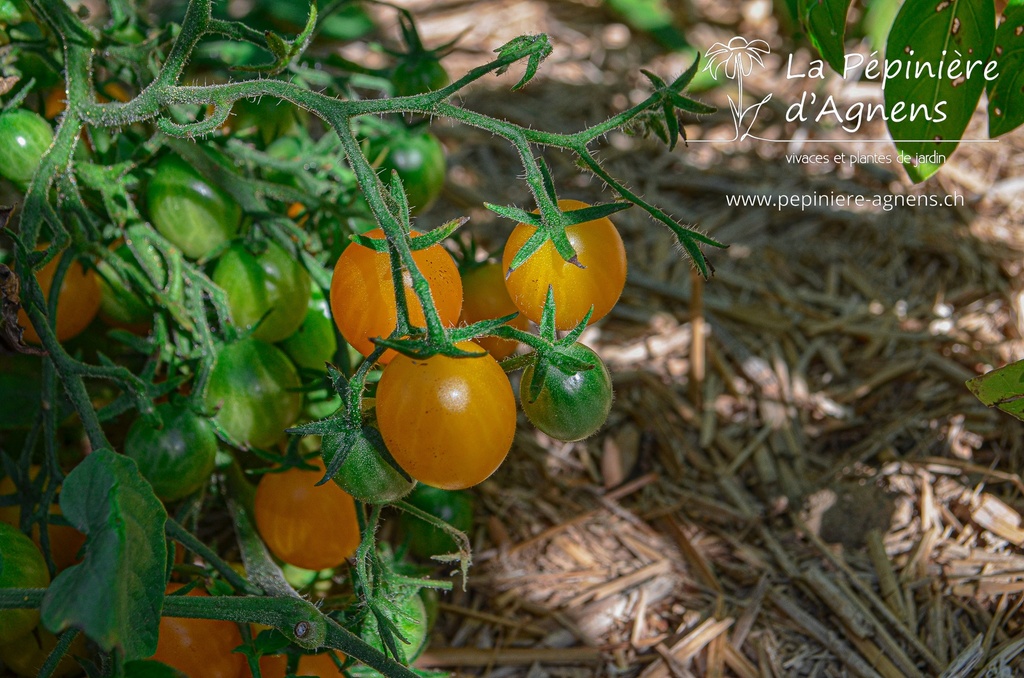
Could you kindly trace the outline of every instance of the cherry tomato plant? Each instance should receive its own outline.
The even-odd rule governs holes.
[[[516,400],[506,372],[526,367],[522,407],[541,430],[569,440],[591,434],[604,421],[611,398],[609,376],[597,356],[576,344],[585,326],[614,307],[625,280],[625,254],[609,216],[634,204],[671,229],[703,275],[710,270],[701,248],[721,244],[677,222],[603,170],[594,153],[608,132],[628,126],[677,142],[680,112],[712,112],[683,93],[699,64],[669,82],[648,73],[653,90],[643,102],[574,134],[527,128],[451,103],[467,84],[522,66],[514,91],[527,86],[553,48],[545,35],[522,36],[496,49],[496,59],[451,76],[440,62],[451,45],[424,48],[411,15],[397,8],[404,42],[385,69],[349,63],[324,43],[368,36],[340,33],[338,18],[362,11],[356,3],[332,2],[322,17],[313,4],[301,24],[260,2],[240,21],[211,0],[160,3],[150,16],[126,0],[109,0],[100,18],[50,0],[27,0],[1,15],[0,195],[16,195],[17,209],[0,206],[0,355],[21,353],[37,363],[38,401],[58,405],[31,411],[29,425],[0,429],[7,486],[0,506],[19,510],[0,540],[31,565],[32,575],[0,582],[4,641],[31,632],[55,638],[39,674],[53,676],[66,652],[84,635],[98,654],[89,675],[174,675],[174,671],[260,676],[263,665],[298,667],[311,655],[401,678],[415,675],[406,665],[424,648],[422,590],[453,585],[407,568],[376,535],[388,505],[446,538],[446,559],[469,571],[469,522],[404,499],[418,482],[426,492],[469,488],[490,478],[509,454],[516,430]],[[537,210],[485,204],[517,227],[484,281],[467,274],[467,307],[457,266],[443,244],[467,219],[423,228],[446,179],[445,150],[426,122],[440,118],[488,130],[513,146]],[[571,153],[622,200],[594,206],[560,198],[542,154],[547,150]],[[204,511],[230,522],[243,565],[226,562],[221,541],[197,537]],[[88,535],[78,563],[58,569],[52,526]],[[319,608],[295,590],[295,568],[314,571],[304,579],[352,604]],[[334,412],[313,422],[304,416],[313,394],[327,389]],[[496,354],[524,347],[501,363],[473,341],[489,339]],[[70,429],[87,455],[62,441]],[[527,331],[526,318],[540,324],[539,335]]]

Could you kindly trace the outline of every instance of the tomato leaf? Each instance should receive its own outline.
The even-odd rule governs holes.
[[[829,65],[838,73],[842,74],[844,70],[845,52],[844,42],[847,16],[852,0],[799,0],[798,5],[799,15],[813,45]]]
[[[995,407],[1020,420],[1024,420],[1024,359],[1008,365],[967,381],[966,386],[977,398],[987,406]]]
[[[512,91],[516,91],[524,87],[535,75],[541,62],[550,55],[553,49],[546,35],[541,34],[529,36],[518,36],[495,50],[501,60],[507,62],[496,70],[496,74],[500,75],[508,70],[509,65],[523,58],[527,58],[527,66],[523,76],[517,84],[512,87]]]
[[[973,114],[985,85],[982,66],[973,68],[967,78],[967,63],[987,59],[992,51],[995,34],[995,13],[993,0],[944,0],[935,2],[915,1],[905,3],[897,15],[889,35],[886,52],[886,70],[898,63],[900,74],[889,76],[884,89],[885,110],[888,114],[888,129],[898,149],[911,157],[902,163],[914,183],[924,181],[935,172],[955,150]],[[960,69],[950,68],[954,59],[960,59]],[[941,61],[945,66],[942,73],[934,72]],[[905,77],[910,68],[911,78]]]
[[[72,627],[79,628],[104,651],[120,650],[127,660],[148,658],[155,652],[165,584],[166,546],[164,531],[167,513],[132,459],[105,449],[90,453],[65,479],[59,501],[63,514],[75,528],[87,535],[83,562],[68,568],[55,578],[46,593],[41,608],[42,623],[53,633]]]
[[[1024,123],[1024,6],[1008,6],[1003,13],[1004,19],[997,30],[994,42],[993,57],[997,64],[998,77],[993,81],[988,81],[988,92],[989,136],[993,138],[1011,131]]]

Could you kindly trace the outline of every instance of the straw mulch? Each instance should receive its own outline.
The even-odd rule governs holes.
[[[1024,356],[1023,202],[1019,177],[1024,136],[1017,134],[996,145],[963,145],[935,180],[913,188],[897,166],[804,167],[783,162],[786,143],[682,144],[673,152],[643,140],[612,134],[600,155],[608,170],[669,212],[731,245],[709,253],[717,273],[701,285],[668,232],[634,209],[616,216],[630,255],[630,281],[613,317],[584,334],[613,370],[617,399],[609,423],[596,437],[564,445],[535,432],[524,419],[508,462],[475,492],[478,504],[475,559],[467,590],[448,596],[423,667],[487,675],[766,676],[1010,676],[1024,672],[1024,524],[1024,426],[981,405],[964,387],[964,380]],[[468,31],[446,63],[455,74],[488,58],[484,54],[519,32],[548,32],[558,49],[537,80],[519,95],[507,92],[517,74],[489,80],[465,94],[466,106],[535,127],[570,131],[622,108],[641,95],[640,66],[670,76],[686,66],[589,3],[431,3],[407,2],[420,17],[428,44]],[[442,125],[436,129],[451,153],[448,200],[420,219],[433,221],[468,213],[474,234],[496,246],[508,228],[480,207],[484,200],[531,206],[508,145],[477,130]],[[964,195],[964,206],[883,210],[739,208],[726,205],[727,194],[921,193]],[[703,47],[736,34],[772,39],[772,18],[741,19],[735,3],[691,4],[691,21],[713,20],[690,33]],[[593,201],[613,198],[563,156],[550,155],[563,195]],[[723,112],[686,126],[691,138],[728,137],[732,126],[724,91],[703,94]],[[774,59],[749,89],[792,100]],[[771,136],[793,138],[777,113],[765,123]],[[967,136],[985,136],[981,113]],[[822,152],[879,152],[850,145]]]

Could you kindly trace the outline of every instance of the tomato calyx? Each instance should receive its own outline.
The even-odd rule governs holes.
[[[551,242],[563,260],[580,268],[585,268],[581,263],[565,231],[570,226],[600,219],[628,208],[634,204],[625,201],[592,205],[579,209],[563,211],[558,206],[558,201],[549,169],[542,158],[538,162],[546,192],[538,197],[538,209],[531,212],[512,206],[503,206],[484,202],[485,207],[498,215],[535,228],[533,235],[526,241],[514,256],[505,275],[507,276],[520,267],[547,242]]]
[[[447,222],[441,226],[423,234],[410,237],[408,241],[411,251],[424,250],[440,243],[454,234],[456,230],[469,221],[469,217],[460,217]],[[349,236],[350,240],[376,252],[383,253],[388,251],[388,242],[386,238],[371,238],[360,233]]]
[[[288,433],[295,435],[321,435],[321,452],[325,472],[317,486],[333,481],[358,501],[369,504],[389,504],[403,497],[415,486],[415,481],[397,462],[388,450],[374,421],[372,401],[361,397],[367,369],[362,369],[349,381],[332,365],[328,365],[328,375],[343,404],[332,416],[289,429]],[[364,367],[373,362],[365,361]]]
[[[423,94],[441,89],[450,84],[450,78],[439,60],[445,55],[450,52],[458,37],[434,49],[428,49],[424,46],[417,30],[411,13],[404,9],[399,9],[399,23],[403,40],[407,48],[406,52],[396,52],[388,50],[391,55],[397,57],[398,61],[393,70],[391,78],[396,96],[409,96]]]

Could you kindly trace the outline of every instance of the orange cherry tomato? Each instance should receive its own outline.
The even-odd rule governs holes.
[[[56,330],[57,339],[63,342],[80,334],[97,315],[100,305],[100,288],[95,272],[91,269],[87,270],[78,262],[74,260],[69,267],[63,279],[59,294],[57,309]],[[57,256],[36,273],[37,280],[42,290],[44,298],[48,299],[53,279],[61,256]],[[19,322],[25,329],[23,337],[27,342],[37,344],[41,343],[40,337],[23,309],[19,309]]]
[[[370,338],[390,336],[397,324],[397,313],[389,256],[386,252],[378,252],[354,243],[340,255],[334,270],[330,293],[331,312],[337,325],[344,338],[365,357],[376,348]],[[427,281],[442,322],[447,326],[454,326],[458,320],[462,305],[462,285],[455,263],[442,246],[436,245],[413,253],[413,259]],[[411,322],[422,328],[425,324],[425,317],[418,298],[412,288],[411,276],[404,274],[405,294]],[[368,238],[381,239],[385,236],[380,228],[365,233]],[[390,349],[381,356],[380,362],[387,365],[396,354]],[[413,230],[412,235],[420,235]]]
[[[490,262],[474,268],[462,275],[464,297],[461,321],[467,324],[501,317],[519,311],[510,297],[504,282],[504,269],[496,262]],[[501,360],[515,352],[519,342],[495,337],[482,337],[474,340],[497,360]],[[507,324],[525,331],[528,327],[528,319],[521,314]]]
[[[620,235],[609,219],[603,218],[567,227],[566,234],[584,268],[580,268],[563,260],[551,242],[547,242],[504,281],[514,304],[533,322],[540,323],[549,285],[553,288],[556,307],[556,327],[560,330],[570,330],[581,321],[593,305],[594,311],[589,323],[595,322],[606,315],[616,303],[625,286],[627,265],[625,249]],[[536,230],[534,226],[520,223],[508,238],[503,252],[502,265],[506,272],[514,257]],[[574,200],[558,200],[560,210],[567,211],[585,208],[588,204]]]
[[[413,478],[430,486],[450,490],[463,489],[480,483],[492,474],[504,460],[512,444],[516,423],[516,403],[508,378],[492,356],[484,352],[478,358],[456,358],[438,355],[425,360],[416,360],[399,354],[384,370],[376,393],[376,410],[379,428],[388,449],[401,467]],[[462,342],[456,345],[466,351],[478,351],[479,347],[471,342]]]
[[[341,662],[345,661],[345,656],[342,652],[331,651],[318,654],[301,655],[298,664],[295,676],[315,676],[319,678],[331,678],[335,676],[341,677],[346,674],[339,670],[331,657],[332,654],[336,654]],[[287,660],[287,655],[268,655],[260,658],[260,667],[263,678],[284,678],[286,674]]]
[[[162,617],[160,621],[160,637],[156,647],[156,653],[151,658],[173,667],[191,678],[238,678],[247,667],[245,656],[231,651],[242,644],[242,635],[234,623],[210,619],[187,619],[183,617]],[[203,589],[195,588],[187,593],[191,596],[209,596]],[[173,583],[167,585],[166,593],[173,593],[185,585]]]
[[[86,540],[86,535],[69,526],[49,524],[47,530],[50,545],[51,555],[58,571],[62,571],[71,565],[80,562],[79,553]],[[20,505],[0,507],[0,521],[19,528],[21,509]],[[0,495],[16,494],[16,485],[10,476],[0,479]],[[32,525],[31,539],[42,551],[39,524]],[[32,465],[29,472],[31,480],[35,478],[41,469],[38,465]],[[51,506],[51,513],[58,515],[62,513],[59,504],[55,501]]]
[[[281,654],[276,655],[264,655],[259,658],[259,665],[262,678],[284,678],[287,674],[287,663],[288,659],[287,655]]]
[[[332,678],[336,676],[340,677],[345,675],[337,666],[331,656],[332,654],[336,654],[340,662],[345,662],[345,655],[340,652],[323,652],[319,654],[309,654],[301,656],[298,664],[297,675],[302,675],[317,676],[320,678]]]
[[[294,468],[282,472],[264,474],[257,487],[254,504],[254,517],[258,531],[272,553],[286,563],[309,570],[319,570],[336,567],[355,553],[361,538],[354,499],[333,482],[315,486],[323,476],[324,468],[321,460],[315,460],[319,470],[311,471]]]

